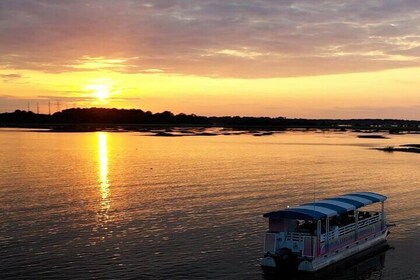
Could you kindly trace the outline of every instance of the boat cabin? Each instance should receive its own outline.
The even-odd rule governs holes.
[[[332,253],[341,253],[353,246],[359,245],[370,240],[375,240],[379,235],[383,235],[386,226],[384,208],[384,203],[387,197],[380,194],[369,192],[357,192],[309,203],[294,207],[287,208],[283,210],[266,213],[263,216],[268,218],[269,228],[265,235],[264,244],[264,254],[272,256],[280,256],[284,254],[293,255],[297,258],[313,260],[321,256],[330,257]],[[378,209],[370,209],[372,204],[376,204]]]

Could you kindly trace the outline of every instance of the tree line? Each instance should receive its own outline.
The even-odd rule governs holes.
[[[13,124],[20,125],[30,124],[34,125],[63,124],[111,124],[154,125],[192,125],[215,126],[238,127],[248,126],[251,127],[276,127],[280,128],[294,127],[343,128],[347,127],[374,128],[403,128],[409,130],[419,130],[420,126],[420,121],[410,120],[380,119],[351,119],[345,120],[335,119],[291,119],[283,117],[250,117],[232,116],[214,117],[198,116],[194,114],[174,114],[169,111],[154,113],[137,109],[79,108],[71,108],[50,115],[46,114],[37,114],[31,111],[27,111],[17,110],[11,113],[4,113],[0,114],[0,124],[4,126]]]

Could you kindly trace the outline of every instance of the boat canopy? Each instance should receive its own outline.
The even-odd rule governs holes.
[[[264,214],[263,217],[274,218],[294,219],[311,220],[318,220],[322,218],[336,216],[342,213],[357,209],[374,203],[386,201],[387,197],[378,193],[368,192],[356,192],[322,200],[304,204],[299,206],[287,208],[283,210],[271,212]]]

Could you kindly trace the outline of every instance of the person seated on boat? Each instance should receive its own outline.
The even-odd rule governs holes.
[[[371,216],[370,212],[365,212],[363,218],[364,219],[370,218]]]
[[[311,229],[311,235],[316,236],[317,234],[317,225],[314,223]]]
[[[315,223],[312,221],[311,221],[307,224],[308,230],[309,228],[309,233],[313,236],[315,235],[316,231],[316,223]]]
[[[327,219],[323,218],[321,220],[321,234],[327,233],[326,232],[326,220]]]
[[[329,232],[330,239],[331,237],[336,238],[340,237],[339,236],[339,226],[335,225],[330,226],[332,225],[330,225]]]
[[[351,224],[355,223],[355,218],[354,213],[352,210],[351,212],[347,212],[340,215],[341,225],[342,226],[350,225]]]
[[[341,222],[342,225],[346,225],[349,224],[349,216],[348,212],[344,212],[346,213],[342,213],[339,218]]]
[[[346,221],[345,224],[345,225],[349,225],[355,223],[355,217],[353,217],[349,216]]]
[[[310,233],[311,231],[311,225],[312,223],[310,221],[306,220],[304,221],[299,223],[298,232],[306,233]]]
[[[341,225],[341,221],[340,217],[336,216],[335,216],[331,218],[330,223],[330,227],[336,226],[340,226]]]
[[[316,231],[316,223],[310,220],[306,220],[304,221],[300,221],[298,224],[297,232],[306,233],[308,233],[312,235],[315,235]]]

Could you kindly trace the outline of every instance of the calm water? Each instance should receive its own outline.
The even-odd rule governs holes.
[[[0,130],[0,279],[265,279],[258,262],[262,253],[262,238],[267,221],[262,217],[263,213],[296,204],[353,191],[374,191],[386,194],[390,198],[387,203],[388,219],[398,225],[392,230],[390,244],[395,248],[348,269],[332,272],[326,279],[420,279],[420,213],[418,204],[420,199],[420,154],[388,153],[368,149],[372,147],[409,143],[420,143],[420,135],[406,135],[394,136],[390,139],[360,139],[349,133],[311,133],[291,132],[265,137],[241,136],[174,137],[170,138],[143,136],[138,133],[50,133]],[[281,275],[275,275],[273,279],[288,279]]]

